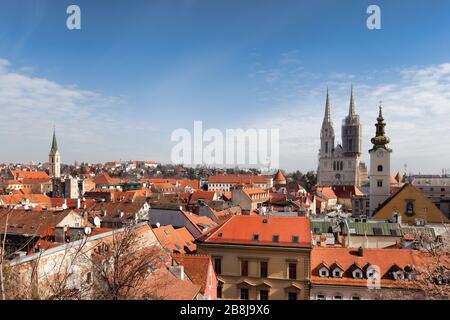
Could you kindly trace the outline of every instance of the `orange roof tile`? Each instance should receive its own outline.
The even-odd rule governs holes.
[[[201,255],[173,254],[173,258],[178,264],[183,266],[185,272],[192,281],[193,283],[201,286],[200,292],[204,293],[207,284],[209,268],[211,263],[211,257],[207,255]]]
[[[198,238],[198,240],[207,243],[219,243],[242,244],[279,246],[302,247],[311,247],[311,241],[310,222],[307,217],[285,217],[287,216],[277,217],[271,216],[269,217],[257,215],[241,215],[234,216],[218,227],[214,229],[207,234]],[[274,234],[279,236],[279,241],[274,243],[273,239]],[[298,242],[293,242],[293,236],[299,237]],[[253,240],[254,235],[258,235],[258,240]]]

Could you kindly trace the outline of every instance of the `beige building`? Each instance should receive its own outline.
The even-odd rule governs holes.
[[[212,256],[214,265],[218,280],[218,298],[252,300],[298,300],[309,299],[309,282],[311,242],[309,219],[304,217],[234,216],[215,231],[207,234],[197,239],[197,252]]]
[[[248,214],[252,212],[258,208],[262,203],[269,200],[269,192],[260,188],[247,187],[243,186],[236,186],[231,189],[232,195],[232,202],[233,206],[238,206],[242,208],[242,214]]]
[[[218,175],[214,176],[210,176],[207,183],[209,191],[218,191],[230,192],[232,187],[239,185],[253,185],[260,188],[265,189],[271,188],[273,185],[273,176],[243,175]]]
[[[436,177],[430,176],[428,177],[413,177],[411,184],[415,187],[425,196],[448,218],[450,218],[450,177],[446,176],[440,177]]]

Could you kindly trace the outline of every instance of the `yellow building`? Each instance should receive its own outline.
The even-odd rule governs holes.
[[[450,221],[434,204],[417,189],[410,184],[406,183],[400,190],[385,201],[374,213],[373,218],[380,220],[392,220],[396,214],[400,217],[401,223],[415,224],[426,223],[449,223]]]
[[[310,256],[311,252],[311,236],[309,219],[305,217],[273,217],[253,215],[249,216],[235,216],[214,230],[196,240],[198,253],[211,255],[218,280],[217,298],[255,300],[294,300],[309,299]]]

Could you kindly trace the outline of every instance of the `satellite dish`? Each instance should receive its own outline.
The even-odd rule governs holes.
[[[158,221],[156,224],[157,229],[158,228],[160,227],[160,223]]]
[[[91,234],[92,231],[90,227],[85,227],[84,229],[84,233],[87,235]]]
[[[96,227],[100,227],[101,223],[101,221],[99,217],[94,217],[94,224]]]

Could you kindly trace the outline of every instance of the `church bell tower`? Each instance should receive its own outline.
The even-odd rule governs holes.
[[[53,137],[51,149],[49,155],[49,173],[52,178],[60,178],[60,171],[61,163],[60,154],[58,149],[55,131],[55,128],[53,132]]]
[[[383,202],[390,197],[390,155],[392,150],[387,147],[389,139],[385,134],[385,128],[386,124],[382,114],[382,107],[380,104],[379,111],[379,116],[377,117],[376,130],[376,135],[371,140],[373,147],[369,150],[370,160],[370,215],[372,216],[379,206]]]

